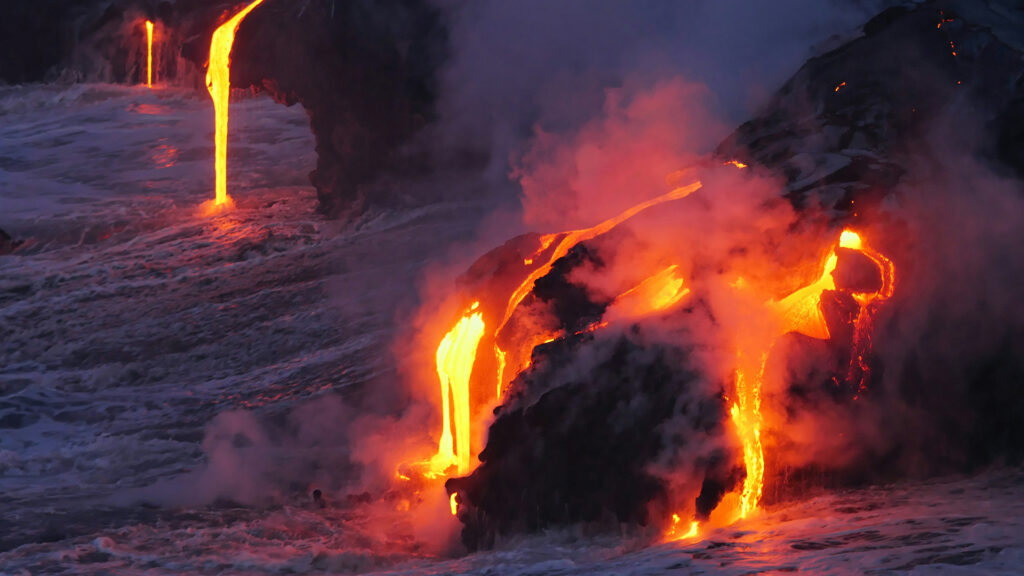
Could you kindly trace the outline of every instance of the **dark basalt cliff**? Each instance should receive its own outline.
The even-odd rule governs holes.
[[[766,108],[742,126],[718,148],[724,157],[736,157],[785,173],[789,197],[798,206],[817,202],[851,217],[856,206],[877,204],[904,176],[909,153],[919,153],[919,144],[941,115],[954,111],[976,117],[980,124],[991,127],[981,144],[990,160],[1024,176],[1024,56],[1024,8],[1017,3],[999,1],[979,2],[949,0],[888,9],[865,24],[862,36],[825,54],[810,59],[780,89]]]
[[[310,177],[318,193],[321,212],[333,216],[344,212],[359,213],[369,205],[393,203],[383,192],[370,193],[365,186],[385,172],[404,172],[409,162],[399,158],[402,145],[431,119],[437,90],[436,78],[445,53],[445,34],[440,14],[424,0],[352,0],[344,2],[311,2],[301,5],[269,1],[250,15],[236,37],[233,82],[241,86],[257,86],[266,89],[276,100],[288,104],[299,103],[307,110],[317,145],[317,167]]]

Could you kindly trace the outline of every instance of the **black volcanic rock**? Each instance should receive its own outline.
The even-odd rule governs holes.
[[[399,156],[401,146],[432,117],[438,70],[444,59],[447,38],[440,13],[425,0],[350,0],[342,2],[265,3],[250,15],[239,30],[233,54],[232,82],[240,86],[252,85],[266,88],[276,100],[288,104],[299,102],[308,112],[317,150],[317,167],[310,177],[320,199],[320,211],[333,217],[344,212],[361,212],[367,205],[392,203],[396,199],[369,193],[366,186],[385,172],[410,164],[410,160]]]
[[[975,115],[995,128],[987,145],[990,158],[1024,174],[1024,99],[1024,6],[1004,0],[975,1],[933,0],[915,5],[890,8],[864,25],[862,36],[830,52],[810,59],[787,81],[764,110],[743,125],[719,147],[719,154],[766,166],[787,176],[788,196],[796,207],[820,203],[850,217],[865,205],[877,204],[904,176],[909,155],[939,117],[953,109],[964,115]]]
[[[595,301],[585,286],[574,283],[570,277],[572,271],[585,264],[601,269],[604,265],[597,250],[583,243],[573,247],[565,256],[554,263],[550,272],[536,281],[531,295],[537,299],[550,305],[551,311],[562,330],[570,333],[584,329],[591,323],[599,320],[610,302],[604,301]]]
[[[459,519],[464,523],[463,542],[472,550],[491,546],[499,535],[536,531],[547,527],[583,522],[594,526],[617,527],[621,523],[639,525],[659,522],[668,516],[669,498],[665,482],[647,470],[664,453],[669,438],[675,451],[687,445],[687,429],[692,437],[724,433],[725,412],[722,397],[703,397],[694,389],[698,377],[689,367],[685,351],[649,346],[630,336],[611,341],[594,341],[589,335],[556,342],[535,351],[537,369],[521,376],[513,386],[518,389],[489,430],[487,447],[480,455],[481,464],[469,477],[450,479],[446,485],[450,493],[458,493]],[[716,503],[726,487],[732,487],[730,471],[712,463],[708,464],[709,488],[703,499]],[[586,375],[557,384],[558,366],[581,353],[594,359]],[[670,423],[678,424],[672,435],[665,432]]]
[[[20,242],[15,241],[10,235],[0,228],[0,255],[7,254],[11,252],[19,246]]]

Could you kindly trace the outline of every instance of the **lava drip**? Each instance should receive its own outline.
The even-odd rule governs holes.
[[[154,23],[148,19],[145,23],[147,34],[147,87],[152,88],[153,84],[153,49],[154,27]]]
[[[255,0],[217,29],[213,34],[210,50],[209,64],[206,80],[208,90],[214,102],[215,112],[215,198],[211,209],[216,210],[229,207],[233,204],[227,193],[227,153],[230,86],[230,56],[236,33],[243,19],[265,0]]]

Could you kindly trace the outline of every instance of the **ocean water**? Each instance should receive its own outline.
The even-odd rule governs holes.
[[[215,217],[202,216],[198,206],[212,196],[212,106],[203,93],[105,85],[0,87],[0,227],[26,243],[13,255],[0,256],[0,574],[264,574],[297,573],[481,574],[830,573],[1021,573],[1024,569],[1024,475],[1012,470],[809,497],[694,541],[661,543],[633,532],[596,536],[572,529],[501,541],[496,550],[466,555],[456,546],[426,546],[390,499],[346,498],[345,398],[400,379],[393,343],[404,327],[398,319],[418,304],[418,285],[429,266],[472,255],[458,249],[478,236],[487,202],[453,201],[368,214],[357,221],[333,222],[318,218],[307,176],[316,160],[305,112],[258,97],[239,97],[232,105],[229,186],[238,208]],[[406,186],[484,186],[456,178]],[[321,486],[330,499],[323,508],[309,498],[310,489]],[[436,532],[455,535],[455,520],[439,518]]]

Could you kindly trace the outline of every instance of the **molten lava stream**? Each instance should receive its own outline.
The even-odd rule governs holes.
[[[211,209],[215,210],[231,206],[231,200],[227,193],[227,153],[230,86],[230,56],[236,32],[243,19],[265,0],[255,0],[216,30],[212,37],[207,75],[207,86],[215,106],[215,198]]]
[[[683,278],[678,275],[678,265],[671,265],[647,278],[637,285],[616,297],[609,306],[605,316],[609,321],[624,318],[633,320],[655,312],[666,310],[680,301],[690,293],[690,289],[685,287]]]
[[[471,446],[472,430],[469,384],[479,345],[485,330],[482,314],[478,310],[480,302],[475,302],[443,339],[437,349],[436,356],[442,403],[442,428],[438,451],[430,460],[413,465],[429,478],[444,476],[453,465],[461,476],[469,473],[472,460]],[[594,227],[541,237],[539,249],[522,263],[530,267],[546,253],[543,263],[533,269],[510,296],[501,320],[490,335],[496,340],[518,306],[532,289],[536,280],[549,272],[554,262],[566,255],[573,246],[604,233],[648,208],[667,202],[684,198],[701,188],[699,181],[686,186],[678,187],[662,195],[636,205]],[[646,309],[656,309],[673,304],[688,293],[680,279],[676,278],[674,265],[655,275],[655,280],[637,290],[649,300]],[[558,334],[539,334],[526,346],[519,347],[510,355],[495,343],[493,350],[495,356],[496,400],[500,401],[503,394],[505,373],[510,367],[520,370],[529,365],[529,356],[534,346],[553,340]],[[408,478],[399,471],[398,478]]]
[[[673,522],[671,526],[665,534],[665,541],[676,541],[694,539],[699,535],[699,527],[700,525],[698,521],[691,521],[685,532],[681,517],[677,514],[672,515]]]
[[[153,88],[153,49],[154,23],[148,20],[145,23],[147,34],[147,87]]]
[[[779,300],[769,301],[767,305],[774,326],[767,338],[746,337],[737,352],[736,383],[736,400],[731,409],[731,416],[743,446],[746,476],[739,499],[738,518],[745,518],[756,510],[763,492],[765,461],[761,436],[763,421],[761,410],[761,392],[768,356],[778,338],[787,333],[798,333],[817,339],[830,339],[829,330],[820,306],[823,292],[837,289],[833,275],[838,262],[837,252],[834,246],[825,260],[822,273],[816,281]],[[875,263],[882,277],[882,286],[876,293],[852,293],[860,308],[855,321],[855,339],[866,338],[870,323],[869,305],[877,301],[888,299],[894,291],[894,267],[889,259],[866,247],[858,234],[850,230],[843,230],[837,247],[855,250],[865,255]]]
[[[752,363],[740,352],[737,356],[738,367],[735,372],[737,401],[730,410],[731,417],[743,444],[745,469],[746,474],[740,498],[739,518],[745,518],[755,511],[763,491],[763,479],[765,467],[761,434],[763,419],[760,408],[761,399],[760,395],[764,369],[768,356],[767,352],[761,353],[760,362]]]
[[[481,312],[476,311],[479,307],[479,302],[475,302],[470,309],[446,335],[437,349],[436,358],[437,373],[440,383],[442,403],[442,432],[437,453],[429,463],[428,477],[442,475],[454,465],[461,476],[470,472],[471,457],[470,432],[471,418],[469,385],[479,343],[484,334],[485,326]]]

